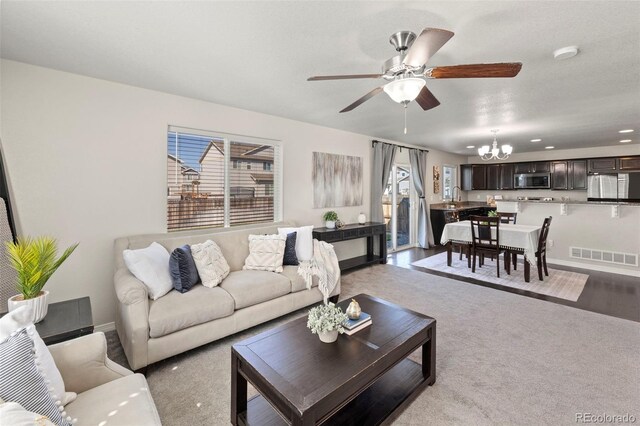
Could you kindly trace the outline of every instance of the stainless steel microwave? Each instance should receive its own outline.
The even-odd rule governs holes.
[[[518,174],[514,175],[514,189],[549,189],[551,186],[551,173],[525,173],[523,174]]]

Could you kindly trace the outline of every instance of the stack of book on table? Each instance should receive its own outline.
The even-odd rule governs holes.
[[[372,321],[370,315],[364,312],[363,311],[358,319],[349,319],[342,325],[345,329],[345,334],[352,335],[357,332],[371,325]]]

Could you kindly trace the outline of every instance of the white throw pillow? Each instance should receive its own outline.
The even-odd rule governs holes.
[[[246,259],[243,269],[248,270],[256,270],[276,272],[283,272],[283,260],[286,241],[286,236],[277,235],[249,235],[249,255]]]
[[[41,426],[55,426],[47,417],[24,409],[21,405],[15,402],[6,402],[0,404],[0,425],[23,426],[35,426],[33,425]]]
[[[313,245],[313,237],[312,233],[314,225],[309,226],[282,228],[278,228],[278,234],[285,237],[292,232],[297,232],[296,241],[296,255],[299,261],[308,261],[312,259],[314,254]]]
[[[170,291],[173,287],[169,267],[170,254],[163,246],[154,242],[146,248],[134,250],[124,250],[123,253],[124,262],[131,273],[138,279],[144,283],[148,290],[149,297],[154,300],[158,299]]]
[[[226,278],[230,271],[230,268],[219,247],[213,240],[208,240],[203,243],[191,245],[191,252],[200,278],[203,285],[207,287],[212,288],[221,283],[224,278]]]
[[[50,352],[44,342],[39,335],[35,327],[31,322],[31,309],[27,306],[21,306],[0,318],[0,342],[8,337],[14,332],[26,327],[28,335],[34,343],[35,356],[42,374],[50,383],[50,391],[51,395],[55,401],[60,401],[61,405],[63,406],[75,400],[78,394],[72,392],[66,392],[64,383],[61,375]]]

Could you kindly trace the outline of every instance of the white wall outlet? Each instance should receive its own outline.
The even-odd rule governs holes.
[[[554,245],[554,240],[552,239],[548,239],[548,245],[549,247],[553,247]]]

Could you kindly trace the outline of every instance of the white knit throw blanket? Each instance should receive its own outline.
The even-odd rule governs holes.
[[[319,282],[318,289],[323,295],[325,305],[330,295],[335,288],[340,277],[340,271],[337,257],[332,245],[325,242],[314,239],[314,257],[309,261],[303,261],[299,263],[298,273],[305,281],[307,289],[311,289],[313,276],[318,276]]]

